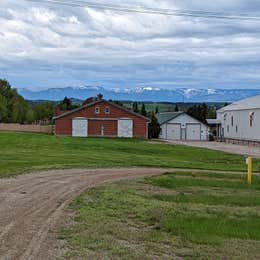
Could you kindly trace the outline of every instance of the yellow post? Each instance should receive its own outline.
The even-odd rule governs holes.
[[[248,165],[248,184],[251,184],[252,182],[252,157],[248,157],[247,161]]]

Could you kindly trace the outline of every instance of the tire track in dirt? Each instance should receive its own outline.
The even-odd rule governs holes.
[[[106,183],[126,179],[130,179],[161,174],[165,172],[165,169],[143,168],[117,168],[115,169],[107,169],[87,170],[77,169],[49,171],[44,172],[27,174],[18,176],[16,178],[0,179],[0,253],[1,259],[52,259],[48,253],[53,248],[46,248],[46,245],[52,245],[52,243],[48,243],[48,235],[50,228],[58,224],[63,218],[64,210],[75,196],[79,194],[87,188]]]

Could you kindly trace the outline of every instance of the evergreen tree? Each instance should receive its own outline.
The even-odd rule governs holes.
[[[206,123],[206,120],[209,116],[209,110],[210,112],[208,105],[206,103],[202,103],[204,104],[195,105],[189,108],[187,111],[188,114],[193,117],[204,123]],[[215,110],[214,110],[210,113],[215,113]]]
[[[141,114],[144,116],[147,116],[146,107],[145,109],[145,105],[143,102],[141,110]]]
[[[177,105],[177,103],[174,110],[176,112],[180,111],[179,110],[179,109]]]
[[[158,114],[159,113],[159,109],[157,105],[155,109],[155,114]]]
[[[65,111],[68,110],[72,110],[73,108],[71,100],[65,96],[62,102],[58,105],[60,109]]]
[[[148,131],[149,138],[158,138],[160,133],[160,126],[154,112],[152,111],[150,114],[151,123],[150,121]]]
[[[206,120],[208,116],[208,107],[206,103],[203,103],[201,107],[201,116],[202,122],[206,123]]]
[[[137,102],[133,102],[133,112],[138,113],[139,112],[138,107],[138,103]]]

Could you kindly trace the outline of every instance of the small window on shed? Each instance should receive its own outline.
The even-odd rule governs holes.
[[[105,114],[110,114],[110,107],[105,107]]]
[[[238,131],[238,126],[236,124],[236,134]]]
[[[100,114],[100,107],[95,107],[95,114]]]
[[[235,117],[231,116],[231,126],[235,125],[234,124],[234,118]]]
[[[227,125],[227,132],[229,132],[229,125]]]

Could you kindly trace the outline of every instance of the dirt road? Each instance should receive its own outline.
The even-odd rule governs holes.
[[[87,170],[58,170],[31,174],[21,175],[15,178],[4,179],[0,179],[0,259],[27,259],[55,259],[56,254],[51,247],[56,245],[47,241],[49,238],[49,230],[59,223],[63,219],[64,210],[73,198],[88,187],[119,180],[136,178],[160,174],[166,171],[165,169],[129,168],[131,169],[109,169]]]

